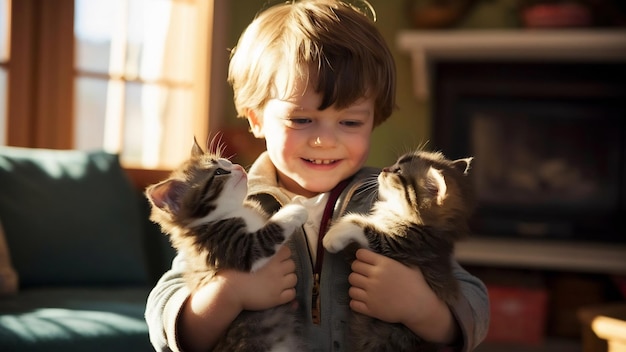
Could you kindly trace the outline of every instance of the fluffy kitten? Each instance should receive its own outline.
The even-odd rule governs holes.
[[[426,281],[438,297],[447,303],[452,303],[458,294],[458,284],[452,273],[451,263],[455,241],[469,232],[468,221],[474,207],[470,181],[466,178],[472,158],[453,161],[447,159],[440,153],[418,151],[401,156],[393,166],[384,168],[378,177],[378,198],[370,214],[347,214],[332,225],[323,240],[324,247],[329,251],[335,253],[354,243],[394,259],[409,266],[416,266],[421,269]],[[353,351],[436,351],[438,347],[421,340],[402,324],[392,324],[354,313],[350,328],[350,340]]]
[[[171,244],[184,255],[188,266],[184,278],[192,291],[202,285],[221,269],[233,269],[249,272],[257,271],[275,254],[278,247],[286,242],[296,228],[302,226],[308,215],[304,206],[294,204],[286,205],[270,217],[264,213],[259,204],[247,201],[247,175],[243,167],[220,157],[219,149],[211,153],[205,153],[194,139],[191,157],[171,174],[169,178],[146,189],[146,195],[152,206],[151,220],[161,225],[164,232],[170,235]],[[304,351],[304,345],[301,339],[301,325],[296,316],[294,306],[288,304],[263,311],[244,311],[235,320],[213,351]]]

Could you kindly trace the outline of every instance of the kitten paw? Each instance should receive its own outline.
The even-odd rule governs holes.
[[[308,218],[308,211],[304,206],[297,204],[292,204],[286,205],[273,215],[271,219],[276,222],[280,223],[286,226],[290,225],[295,228],[304,224]]]
[[[332,253],[337,253],[343,249],[352,242],[358,243],[361,247],[368,248],[368,242],[361,227],[351,222],[341,221],[331,226],[331,227],[324,237],[323,241],[323,245],[325,249]]]

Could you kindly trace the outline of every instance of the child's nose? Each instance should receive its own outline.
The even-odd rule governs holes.
[[[328,147],[333,146],[337,143],[334,137],[323,137],[317,136],[312,139],[310,143],[312,147]]]
[[[331,131],[323,131],[319,130],[318,133],[314,134],[310,141],[310,145],[314,147],[328,147],[336,145],[337,141],[335,134]]]

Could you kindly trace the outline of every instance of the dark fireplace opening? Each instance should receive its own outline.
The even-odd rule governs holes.
[[[626,68],[624,64],[509,62],[478,63],[474,62],[440,62],[434,66],[435,77],[433,135],[433,145],[451,158],[475,156],[472,173],[478,204],[472,225],[475,233],[486,236],[540,238],[608,242],[626,242],[624,220],[626,200]]]

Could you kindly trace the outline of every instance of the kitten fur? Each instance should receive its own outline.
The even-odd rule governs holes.
[[[234,269],[247,272],[254,272],[263,266],[290,237],[296,228],[301,227],[309,215],[302,205],[290,204],[283,207],[270,218],[257,203],[247,200],[247,175],[243,167],[220,157],[220,149],[211,147],[214,151],[205,153],[194,139],[190,158],[172,172],[168,179],[147,187],[145,194],[151,203],[152,209],[150,219],[160,225],[163,231],[168,234],[172,244],[185,258],[188,270],[183,274],[187,284],[192,291],[203,285],[218,271],[224,269]],[[296,316],[296,309],[291,303],[262,311],[243,311],[231,325],[213,351],[306,351],[301,336],[302,325]]]
[[[448,304],[452,303],[458,295],[458,283],[452,273],[452,258],[455,241],[469,234],[468,222],[474,207],[473,194],[470,181],[467,176],[472,158],[461,159],[454,161],[446,159],[443,154],[424,151],[418,151],[402,155],[393,166],[383,168],[378,177],[378,198],[369,214],[345,214],[333,224],[323,240],[324,247],[330,252],[336,253],[347,247],[364,247],[394,259],[408,266],[420,268],[426,281],[438,297]],[[361,352],[368,351],[436,351],[441,347],[423,341],[402,324],[387,323],[354,312],[350,326],[350,341],[352,350]]]

